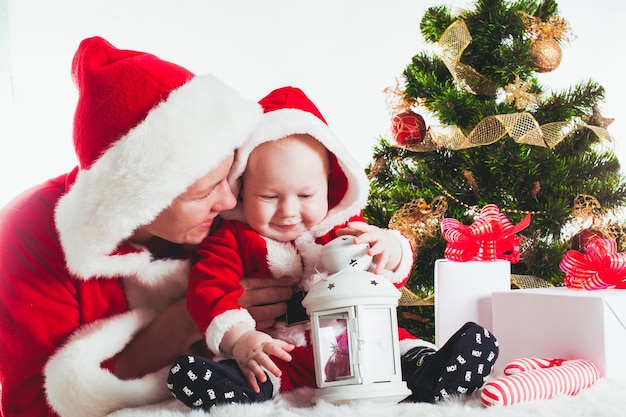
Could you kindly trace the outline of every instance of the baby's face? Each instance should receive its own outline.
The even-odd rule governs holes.
[[[243,176],[242,195],[243,212],[246,222],[261,235],[280,241],[291,241],[300,234],[314,226],[324,219],[328,210],[328,154],[326,148],[316,140],[304,135],[295,135],[258,145],[251,153]]]

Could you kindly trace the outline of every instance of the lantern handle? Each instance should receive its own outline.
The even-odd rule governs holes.
[[[326,276],[321,272],[317,269],[319,262],[320,264],[321,259],[318,259],[314,265],[314,269],[317,274],[322,280],[326,281],[348,270],[361,270],[366,271],[372,261],[372,257],[368,255],[365,255],[360,257],[355,260],[354,264],[350,264],[338,271],[334,273],[326,275]],[[364,268],[359,268],[365,263],[365,265],[368,265]]]
[[[317,267],[320,262],[320,259],[319,259],[315,262],[314,267],[314,269],[318,276],[323,280],[327,280],[329,279],[331,275],[325,275],[319,271]]]

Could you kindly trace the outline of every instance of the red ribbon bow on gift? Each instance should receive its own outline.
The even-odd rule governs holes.
[[[514,263],[519,262],[520,246],[520,238],[515,234],[530,225],[530,213],[514,227],[505,215],[501,213],[496,205],[491,204],[483,207],[476,221],[471,226],[466,226],[456,219],[446,218],[441,221],[441,228],[443,236],[448,242],[443,256],[450,260],[465,262],[473,259],[483,261],[494,261],[499,258]]]
[[[607,288],[611,288],[626,289],[626,253],[617,253],[617,244],[615,240],[599,238],[594,238],[586,245],[586,253],[582,253],[574,250],[569,250],[563,258],[560,264],[560,269],[566,274],[563,280],[565,286],[575,289],[593,290]]]

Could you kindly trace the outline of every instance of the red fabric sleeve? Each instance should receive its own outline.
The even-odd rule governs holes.
[[[200,246],[198,251],[199,259],[191,269],[187,297],[187,304],[190,313],[200,330],[204,333],[214,318],[227,311],[241,308],[238,301],[243,292],[240,280],[244,277],[272,277],[266,263],[267,251],[265,241],[258,234],[244,224],[238,221],[224,221]]]
[[[54,224],[53,215],[56,201],[64,191],[65,175],[45,184],[15,200],[0,211],[0,384],[2,388],[2,414],[6,417],[39,417],[56,415],[48,408],[43,387],[43,369],[49,358],[79,326],[99,318],[125,310],[126,304],[122,288],[116,280],[102,280],[78,281],[68,274]]]
[[[344,223],[333,227],[333,229],[328,233],[321,236],[316,239],[316,243],[323,245],[329,242],[337,237],[337,229],[341,229],[346,227],[347,223],[352,222],[362,222],[366,223],[365,219],[360,212],[359,214],[355,215],[351,217]]]

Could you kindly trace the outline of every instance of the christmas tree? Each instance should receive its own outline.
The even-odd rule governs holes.
[[[439,230],[439,223],[443,217],[455,218],[469,226],[484,205],[495,203],[514,225],[531,212],[531,224],[519,233],[521,244],[520,262],[511,265],[513,276],[531,277],[541,284],[561,285],[563,274],[558,265],[567,250],[581,243],[572,236],[585,240],[585,236],[575,232],[598,234],[621,241],[621,226],[610,216],[626,202],[626,183],[617,158],[608,144],[612,140],[606,128],[611,122],[599,113],[605,92],[604,88],[589,78],[563,91],[553,91],[539,83],[538,74],[556,70],[560,63],[563,46],[572,38],[567,21],[558,14],[558,5],[554,0],[534,1],[477,0],[471,8],[454,16],[447,6],[430,7],[421,19],[420,29],[425,41],[437,46],[436,50],[417,53],[403,72],[403,85],[389,90],[390,96],[396,98],[390,138],[381,138],[374,150],[374,158],[368,169],[371,185],[370,199],[365,214],[370,222],[402,231],[413,241],[416,254],[413,272],[406,288],[425,300],[433,294],[434,261],[442,257],[446,244]],[[432,332],[432,306],[405,311],[401,317],[412,317],[420,335],[427,338]],[[434,120],[426,127],[425,118]]]

